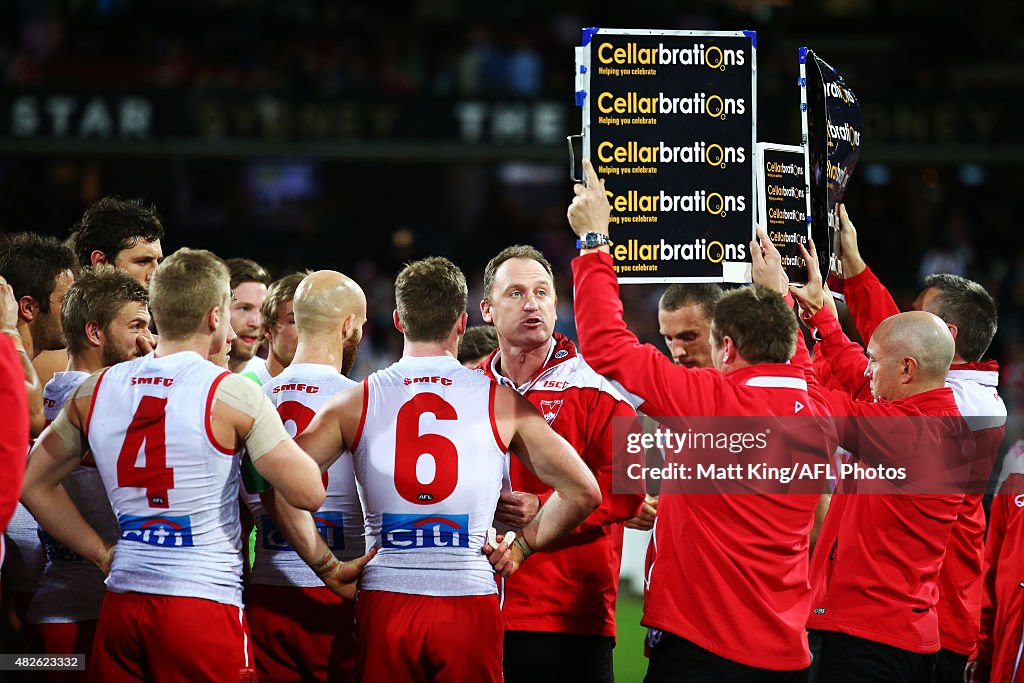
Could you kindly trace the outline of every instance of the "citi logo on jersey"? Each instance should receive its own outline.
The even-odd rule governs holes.
[[[191,524],[189,517],[155,516],[151,517],[123,514],[118,516],[118,520],[121,530],[121,540],[139,542],[162,547],[193,547]]]
[[[450,386],[453,384],[453,380],[447,377],[431,376],[426,377],[404,378],[404,385],[410,385],[418,383],[431,383],[440,384],[444,386]]]
[[[173,378],[155,377],[131,377],[131,385],[161,385],[165,387],[171,387],[173,384]]]
[[[426,548],[469,547],[468,514],[440,516],[436,515],[419,515],[383,513],[381,533],[381,547],[399,550],[418,548]]]
[[[319,512],[312,516],[318,532],[324,539],[329,549],[333,551],[344,550],[345,546],[343,515],[338,512]],[[288,543],[270,515],[261,515],[262,546],[266,549],[277,552],[282,551],[293,551],[292,546]]]

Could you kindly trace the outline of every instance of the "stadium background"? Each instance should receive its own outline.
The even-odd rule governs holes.
[[[433,254],[451,257],[467,272],[477,302],[485,261],[503,246],[521,241],[541,247],[558,270],[560,331],[573,335],[570,276],[572,241],[564,215],[570,192],[565,135],[579,131],[579,111],[572,106],[572,51],[582,26],[758,30],[759,140],[798,144],[797,47],[808,44],[839,69],[863,103],[864,146],[846,198],[867,260],[906,306],[928,272],[959,272],[984,284],[1000,304],[1000,331],[989,353],[1002,363],[1001,391],[1011,413],[1006,443],[1019,439],[1024,390],[1024,257],[1016,199],[1024,181],[1022,5],[1014,2],[977,0],[966,13],[960,4],[892,0],[810,0],[596,3],[478,3],[461,0],[399,0],[385,3],[247,0],[0,0],[0,232],[30,230],[64,237],[85,208],[105,194],[144,198],[156,205],[166,225],[165,254],[185,245],[257,259],[278,276],[299,268],[335,268],[354,276],[368,293],[370,318],[354,375],[359,378],[400,355],[400,337],[391,329],[392,277],[404,260]],[[640,679],[639,601],[626,589],[620,601],[617,667],[621,680]],[[657,344],[656,286],[624,289],[629,326]]]

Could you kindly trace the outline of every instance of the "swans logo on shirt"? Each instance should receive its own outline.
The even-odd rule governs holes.
[[[162,547],[193,547],[192,532],[189,517],[156,516],[148,517],[123,514],[118,516],[118,520],[121,530],[121,540],[139,542]]]
[[[469,547],[468,514],[439,516],[440,515],[422,515],[383,513],[381,533],[381,547],[399,550],[418,548],[426,548]]]
[[[345,549],[343,514],[336,512],[318,512],[312,516],[317,530],[324,539],[329,549],[333,551]],[[272,551],[289,551],[293,550],[270,515],[261,515],[262,547]]]

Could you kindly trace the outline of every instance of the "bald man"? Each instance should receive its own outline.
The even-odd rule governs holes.
[[[840,479],[811,560],[812,608],[808,624],[814,658],[811,681],[929,681],[940,644],[939,622],[935,607],[939,596],[938,580],[948,538],[964,496],[947,488],[925,490],[910,476],[901,484],[921,495],[899,494],[901,481]],[[825,300],[816,258],[800,247],[808,264],[808,284],[790,287],[819,343],[816,351],[827,360],[833,376],[846,391],[819,391],[817,397],[827,403],[840,426],[840,444],[869,469],[868,457],[890,458],[889,465],[905,465],[908,472],[934,468],[971,441],[970,432],[960,416],[952,390],[944,385],[955,352],[954,341],[946,324],[932,313],[917,311],[894,315],[880,324],[868,344],[867,356],[845,336]],[[852,399],[867,375],[873,402]],[[898,438],[909,432],[914,438]]]
[[[324,474],[328,498],[314,516],[275,503],[273,491],[261,495],[246,494],[244,498],[258,529],[255,557],[247,593],[247,615],[250,625],[259,680],[268,681],[353,681],[356,652],[353,632],[354,602],[344,601],[328,589],[303,558],[314,564],[330,563],[335,556],[346,560],[361,556],[364,548],[362,513],[355,485],[352,458],[338,458]],[[336,271],[316,271],[299,282],[290,305],[298,341],[290,364],[263,386],[292,437],[302,432],[325,403],[336,394],[356,383],[344,376],[352,367],[366,317],[366,298],[358,284]],[[268,511],[273,509],[281,524]]]

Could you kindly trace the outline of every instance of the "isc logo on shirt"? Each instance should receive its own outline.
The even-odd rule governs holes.
[[[442,516],[383,513],[383,517],[381,533],[382,547],[394,549],[461,547],[469,548],[468,514]]]
[[[317,512],[313,517],[317,529],[331,551],[345,550],[343,514],[336,512]],[[269,515],[261,515],[262,541],[263,548],[273,551],[289,551],[293,550],[292,546],[287,542],[274,521]]]
[[[154,516],[150,517],[122,514],[117,517],[121,530],[121,540],[139,542],[162,547],[193,547],[192,532],[189,517]]]

